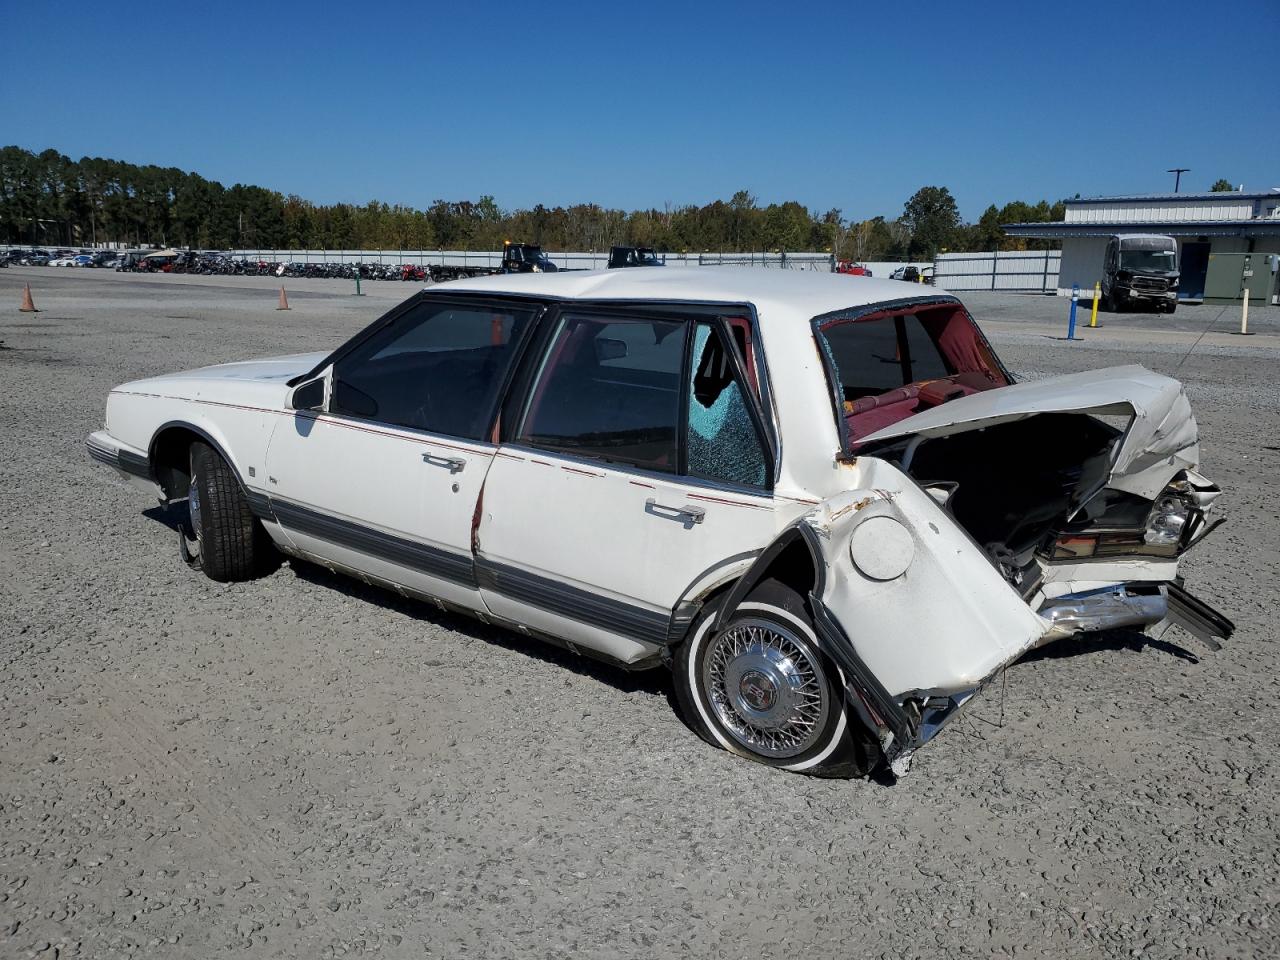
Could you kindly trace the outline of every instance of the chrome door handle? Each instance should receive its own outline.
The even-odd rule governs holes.
[[[443,457],[424,452],[422,455],[423,462],[436,466],[446,467],[451,474],[462,472],[465,467],[466,462],[464,459],[453,457]]]
[[[685,522],[692,524],[702,523],[706,514],[705,508],[687,504],[679,507],[659,504],[654,498],[648,498],[645,503],[647,512],[658,514],[660,512],[673,518],[683,518]]]

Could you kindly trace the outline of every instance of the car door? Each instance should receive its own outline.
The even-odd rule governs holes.
[[[472,525],[479,496],[496,449],[491,428],[517,353],[537,311],[535,307],[426,296],[337,357],[328,376],[327,402],[318,410],[297,411],[277,423],[267,452],[269,506],[297,550],[382,581],[473,609],[481,608],[471,551]]]
[[[780,520],[771,495],[773,456],[765,439],[760,409],[744,380],[744,351],[733,347],[729,324],[714,316],[567,307],[549,319],[523,389],[508,407],[506,436],[487,477],[477,539],[477,569],[486,606],[494,613],[631,663],[651,657],[684,623],[679,605],[694,584],[715,579],[718,571],[742,568],[775,536]]]

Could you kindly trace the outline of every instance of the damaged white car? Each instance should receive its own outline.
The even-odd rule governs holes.
[[[861,774],[886,763],[897,769],[1000,669],[1040,643],[1089,631],[1176,623],[1211,644],[1230,635],[1232,623],[1182,589],[1177,559],[1212,529],[1206,515],[1219,490],[1197,472],[1197,428],[1179,383],[1134,365],[1016,385],[964,307],[948,294],[907,295],[892,281],[728,268],[500,276],[438,285],[411,298],[333,352],[221,365],[122,385],[109,394],[105,428],[87,438],[91,455],[146,485],[179,511],[181,556],[219,581],[253,578],[284,553],[631,668],[670,666],[686,717],[712,744],[770,766],[828,776]]]

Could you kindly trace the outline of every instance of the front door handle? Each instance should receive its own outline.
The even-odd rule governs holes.
[[[648,498],[645,503],[646,512],[661,516],[666,516],[676,519],[681,519],[688,524],[698,524],[703,522],[706,512],[704,508],[688,504],[681,506],[670,506],[657,503],[654,498]]]
[[[446,467],[452,475],[461,472],[465,468],[466,460],[454,457],[443,457],[424,452],[422,455],[423,462],[436,466]]]

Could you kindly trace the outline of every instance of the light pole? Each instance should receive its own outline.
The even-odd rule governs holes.
[[[1189,168],[1171,168],[1166,172],[1175,173],[1175,193],[1179,193],[1180,181],[1180,177],[1183,172],[1189,172]]]

